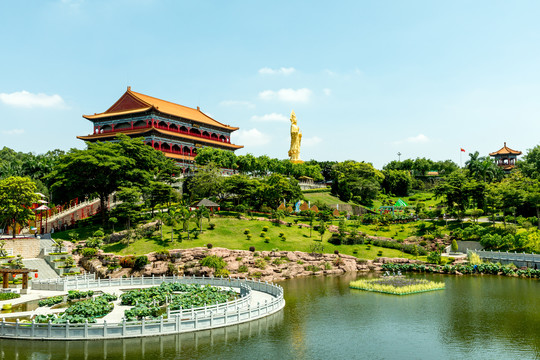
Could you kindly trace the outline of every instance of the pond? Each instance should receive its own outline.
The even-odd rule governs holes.
[[[534,359],[540,357],[540,282],[536,280],[489,276],[410,275],[416,277],[446,282],[446,290],[403,296],[389,295],[349,289],[348,283],[357,278],[353,274],[336,277],[314,277],[290,280],[280,284],[284,287],[287,304],[282,312],[261,320],[241,325],[189,334],[135,339],[99,341],[57,342],[0,340],[0,353],[4,359],[49,359],[54,358],[127,359],[248,359],[335,359],[434,359],[480,358],[499,359]]]

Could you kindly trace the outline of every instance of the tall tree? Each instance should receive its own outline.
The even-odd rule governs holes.
[[[35,215],[31,209],[32,204],[39,200],[39,195],[36,194],[36,188],[35,184],[30,178],[24,177],[10,177],[0,180],[0,222],[13,228],[13,238],[15,238],[17,225],[20,225],[21,228],[25,226],[29,220],[35,218]]]

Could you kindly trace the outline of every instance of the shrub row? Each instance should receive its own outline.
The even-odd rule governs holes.
[[[371,240],[371,244],[381,247],[399,250],[406,253],[413,255],[424,256],[428,254],[427,250],[423,247],[419,245],[407,244],[403,244],[395,241],[383,240],[374,239],[376,240]],[[415,255],[415,247],[417,252]]]
[[[439,266],[435,265],[413,264],[383,264],[381,269],[396,272],[396,271],[407,272],[422,272],[431,273],[435,272],[450,273],[448,274],[459,272],[463,274],[472,274],[476,273],[497,275],[498,274],[509,276],[517,275],[522,277],[535,278],[540,278],[540,269],[537,270],[529,268],[523,270],[519,269],[517,270],[511,267],[498,264],[486,264],[472,265],[468,264],[450,265]]]

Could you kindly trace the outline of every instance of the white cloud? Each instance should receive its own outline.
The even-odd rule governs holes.
[[[241,107],[254,108],[255,106],[254,104],[248,101],[229,100],[225,100],[220,102],[220,105],[234,107],[234,106]]]
[[[1,133],[5,135],[20,135],[24,133],[26,131],[23,129],[12,129],[8,130],[2,130]]]
[[[302,139],[302,145],[309,147],[316,145],[322,142],[322,140],[320,137],[314,136],[313,137],[307,138]]]
[[[276,99],[287,102],[309,102],[312,92],[310,89],[304,88],[294,90],[296,89],[281,89],[277,91],[270,90],[266,90],[259,93],[259,98],[263,100],[271,100]]]
[[[259,69],[259,74],[268,75],[282,74],[283,75],[289,75],[295,72],[296,70],[295,68],[291,67],[288,68],[282,67],[278,69],[273,69],[266,67]]]
[[[243,145],[246,147],[255,147],[264,145],[269,143],[271,139],[269,136],[261,132],[255,128],[247,130],[240,130],[233,134],[235,144]]]
[[[43,93],[34,94],[24,90],[23,91],[10,93],[0,93],[0,101],[8,105],[18,107],[32,108],[36,107],[55,108],[65,108],[66,106],[64,101],[61,96],[57,94],[51,95],[47,95]]]
[[[394,142],[395,145],[406,143],[415,144],[426,143],[430,141],[430,139],[426,136],[422,134],[418,134],[417,136],[409,137],[405,139],[399,140]]]
[[[252,122],[253,121],[260,122],[286,122],[290,120],[285,116],[281,114],[275,113],[269,113],[271,114],[267,114],[260,116],[255,115],[251,117]]]
[[[323,91],[326,96],[330,96],[331,94],[331,89],[327,88],[323,89]]]

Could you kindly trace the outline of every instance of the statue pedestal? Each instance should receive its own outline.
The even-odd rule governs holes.
[[[300,160],[290,160],[291,163],[296,164],[301,164],[305,162],[301,160]]]

